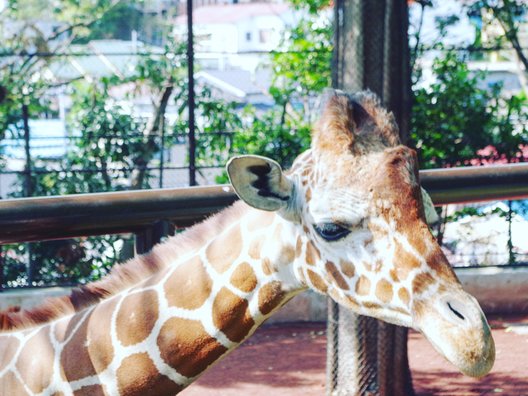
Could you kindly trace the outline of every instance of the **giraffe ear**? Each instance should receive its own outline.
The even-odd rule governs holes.
[[[427,192],[421,187],[422,199],[425,215],[427,225],[431,225],[439,221],[439,217],[434,207],[432,200]]]
[[[272,160],[264,157],[251,155],[233,157],[227,164],[227,171],[231,182],[236,192],[241,199],[251,206],[260,209],[270,211],[275,211],[287,206],[293,194],[293,183],[283,173],[279,164]]]

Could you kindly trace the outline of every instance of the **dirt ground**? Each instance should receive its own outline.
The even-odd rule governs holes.
[[[318,396],[325,394],[325,376],[326,342],[325,325],[321,323],[299,323],[293,324],[268,326],[260,329],[245,343],[207,372],[195,383],[180,394],[184,396],[205,396],[209,395],[228,396],[261,396],[288,395]],[[467,396],[487,395],[528,396],[528,317],[506,318],[492,317],[490,321],[492,325],[497,354],[495,365],[491,373],[482,379],[473,379],[462,375],[439,355],[421,335],[415,332],[410,332],[409,343],[409,354],[415,392],[419,396],[439,395],[446,396],[456,395]]]

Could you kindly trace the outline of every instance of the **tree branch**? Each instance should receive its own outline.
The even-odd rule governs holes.
[[[492,12],[504,31],[506,37],[510,42],[512,46],[516,53],[519,60],[523,65],[525,69],[525,73],[528,73],[528,59],[523,52],[523,50],[518,38],[517,32],[512,15],[513,9],[512,10],[513,4],[508,0],[504,0],[504,4],[501,10],[496,6],[492,6],[488,4],[488,7]]]
[[[146,134],[145,149],[133,161],[136,167],[132,174],[131,178],[130,189],[139,189],[143,187],[144,180],[147,166],[150,161],[159,150],[154,141],[160,130],[160,127],[165,116],[167,105],[174,88],[172,78],[163,89],[159,97],[158,103],[155,107],[155,111],[146,128]]]

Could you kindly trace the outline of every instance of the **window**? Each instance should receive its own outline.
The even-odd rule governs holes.
[[[269,43],[271,40],[273,32],[272,29],[261,29],[259,32],[259,42],[263,44]]]

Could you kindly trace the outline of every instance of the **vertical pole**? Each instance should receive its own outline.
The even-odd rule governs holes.
[[[0,245],[0,292],[2,292],[4,288],[5,272],[5,256],[4,249],[3,245]]]
[[[350,92],[367,89],[376,93],[382,101],[395,115],[400,128],[401,139],[404,143],[408,135],[408,122],[410,110],[410,73],[407,31],[408,25],[407,0],[336,0],[334,4],[335,19],[334,52],[332,72],[333,87]],[[407,356],[407,330],[363,316],[354,314],[329,300],[328,337],[328,364],[332,366],[327,368],[328,395],[352,395],[409,396],[414,395]]]
[[[159,221],[152,225],[144,228],[143,230],[135,234],[134,247],[134,251],[135,255],[145,254],[151,250],[156,244],[160,243],[163,236],[167,234],[166,230],[168,225],[163,221]]]
[[[31,176],[32,166],[31,162],[30,143],[29,113],[27,104],[22,104],[22,117],[24,133],[24,143],[26,161],[25,168],[25,196],[28,197],[32,196],[33,192]]]
[[[196,147],[195,136],[195,103],[194,80],[194,60],[193,37],[193,7],[192,0],[187,0],[187,26],[188,30],[187,45],[188,71],[188,105],[189,137],[189,184],[192,186],[196,185],[196,177],[195,152]]]
[[[22,104],[22,119],[23,123],[26,161],[25,168],[25,196],[30,198],[33,194],[32,167],[30,145],[29,111],[27,104]],[[26,244],[27,264],[27,272],[28,284],[31,286],[34,280],[35,268],[34,262],[32,256],[32,245],[29,243]]]
[[[163,188],[163,180],[164,164],[164,160],[165,138],[165,116],[164,113],[160,121],[160,128],[161,132],[160,141],[160,156],[159,177],[159,188]]]

